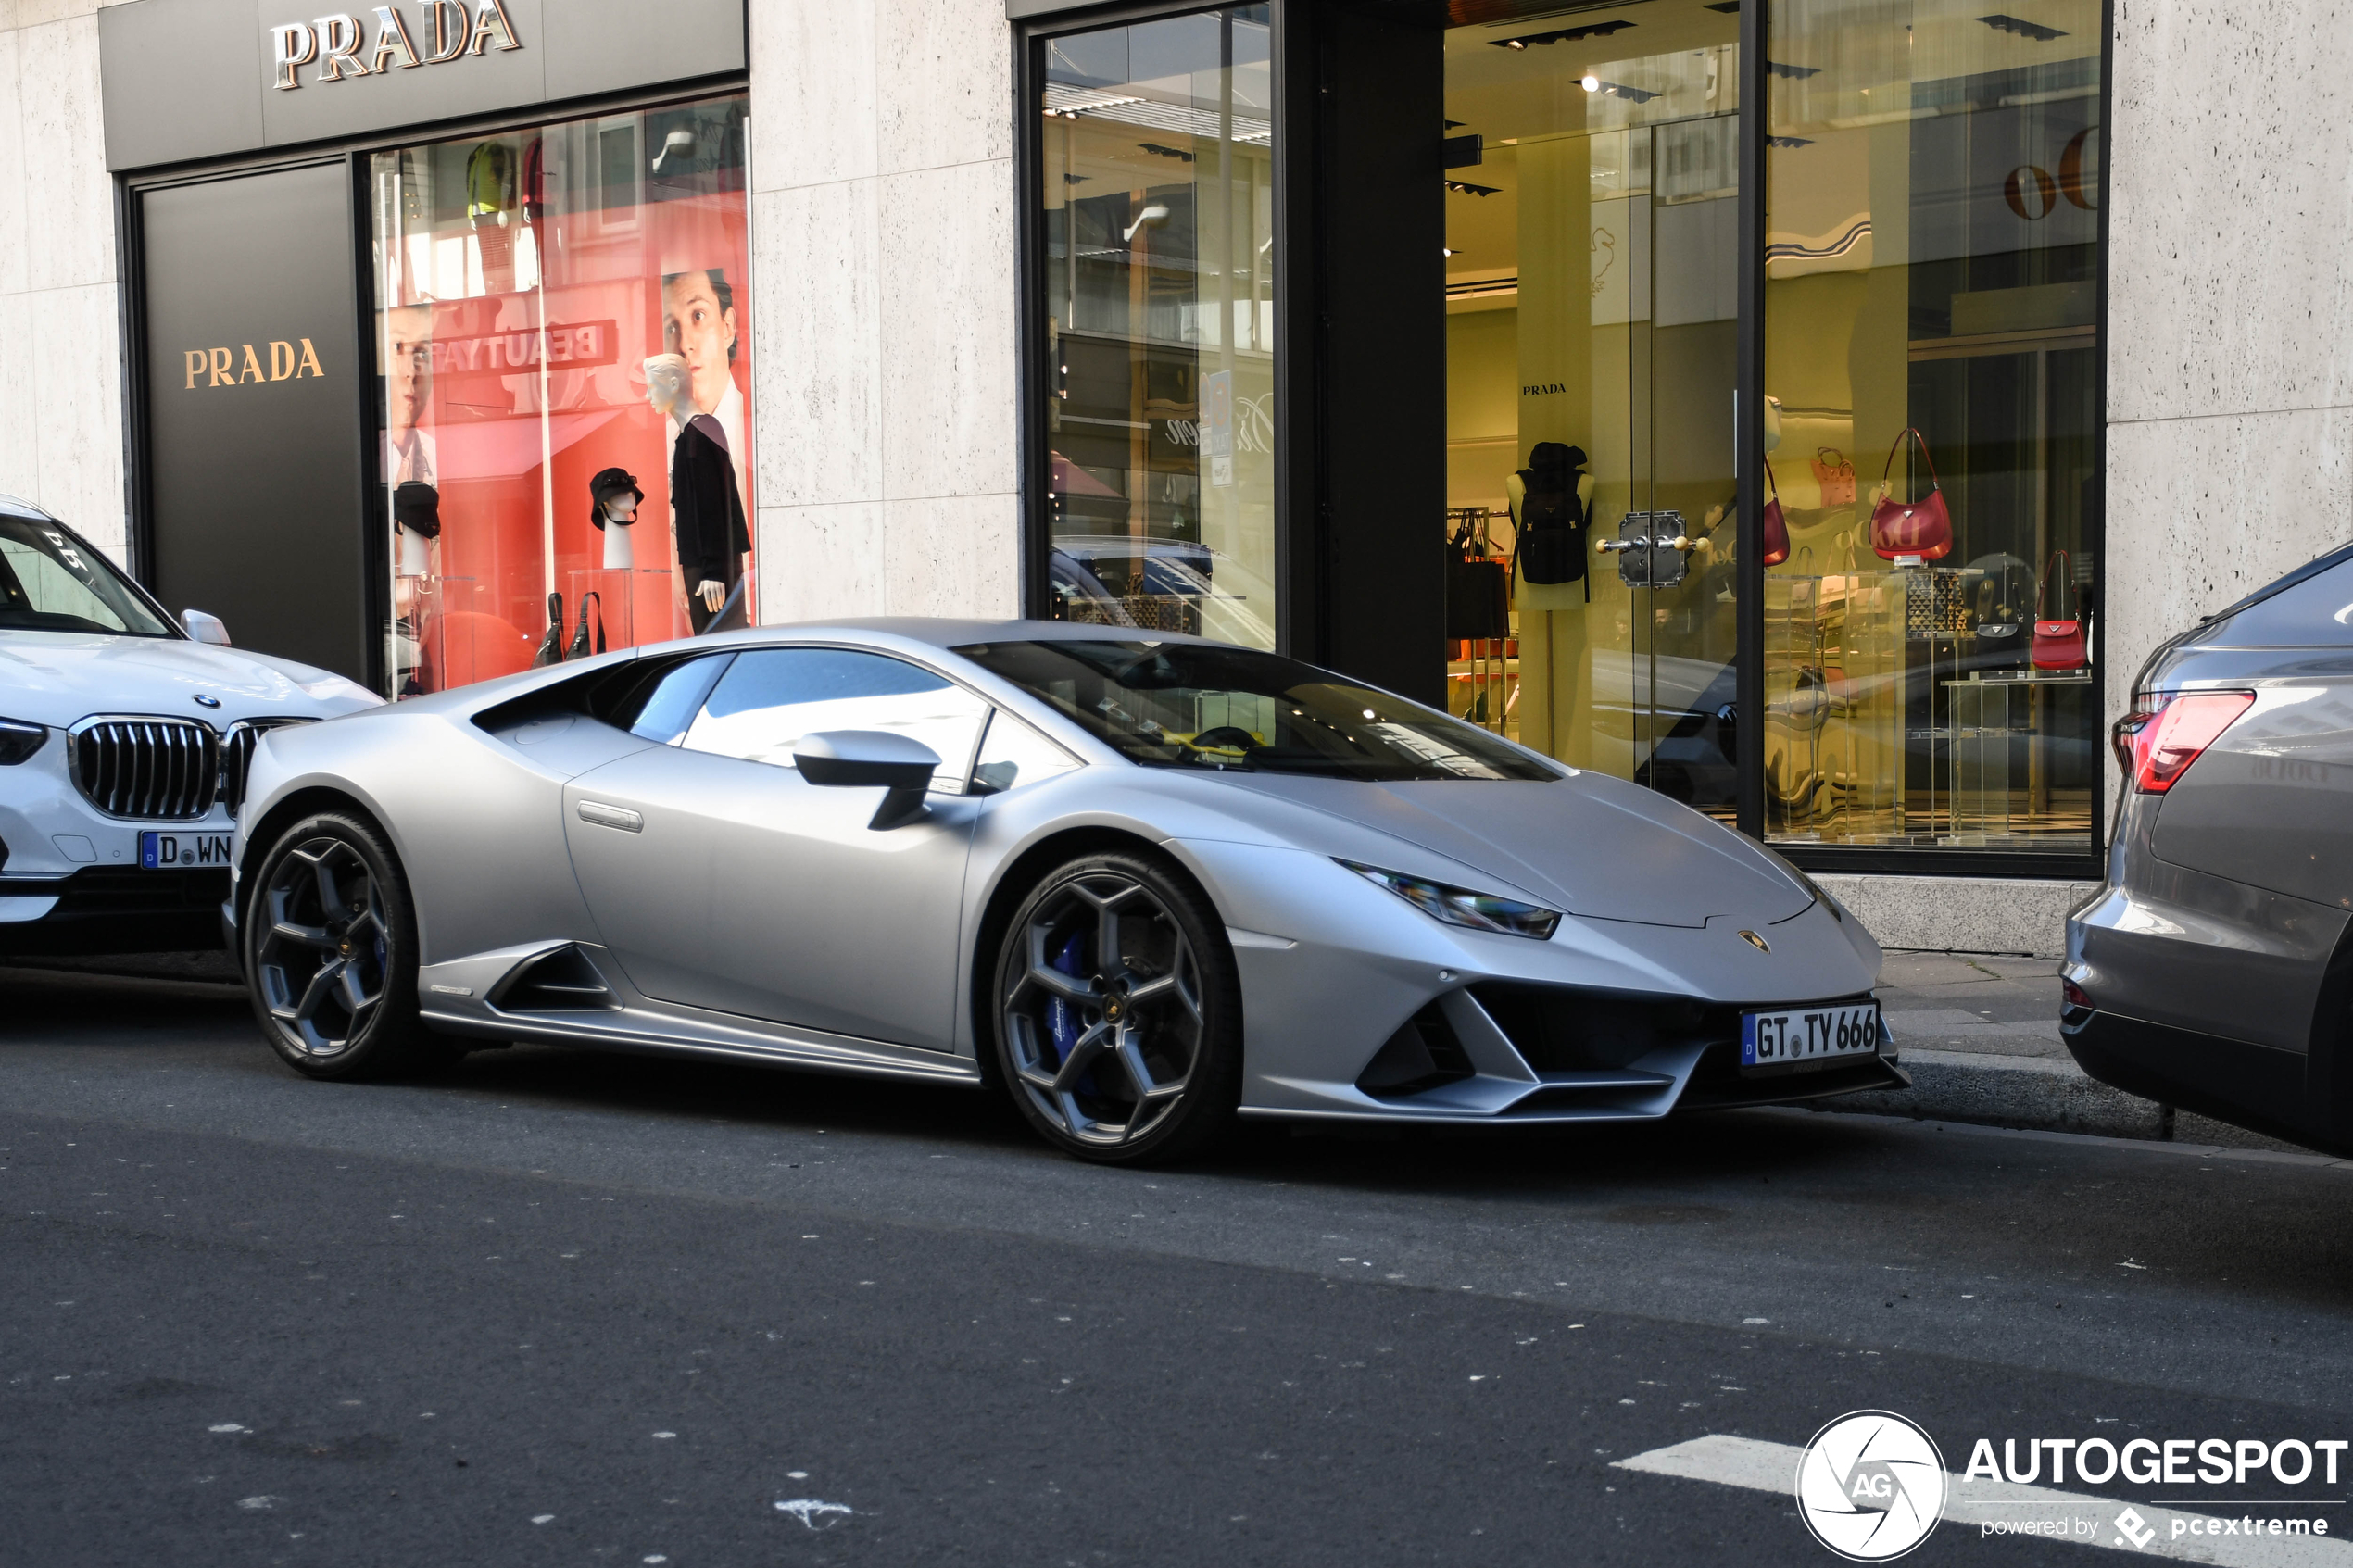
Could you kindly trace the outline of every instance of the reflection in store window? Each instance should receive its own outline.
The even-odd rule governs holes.
[[[384,526],[393,589],[386,659],[396,697],[450,688],[553,660],[700,632],[733,600],[750,619],[750,332],[744,172],[744,99],[733,98],[378,153],[370,160]]]
[[[1050,611],[1059,619],[1198,633],[1267,648],[1275,644],[1272,396],[1274,352],[1273,107],[1269,7],[1256,4],[1045,40],[1040,207],[1044,215]]]
[[[1891,0],[1782,0],[1771,9],[1765,388],[1781,408],[1768,456],[1792,550],[1767,576],[1765,757],[1768,834],[1780,842],[2032,849],[2086,849],[2101,768],[2092,659],[2096,650],[2097,301],[2101,9],[2095,0],[2045,0],[2031,29],[1964,8],[1940,13]]]

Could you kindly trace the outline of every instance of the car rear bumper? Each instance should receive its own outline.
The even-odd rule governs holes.
[[[2092,1077],[2125,1092],[2292,1142],[2340,1154],[2353,1153],[2353,1139],[2329,1108],[2329,1097],[2312,1083],[2311,1060],[2306,1054],[2130,1017],[2096,1007],[2075,1014],[2062,1029],[2062,1039],[2078,1064]]]
[[[228,872],[220,867],[180,871],[89,867],[60,877],[0,877],[0,955],[70,956],[90,954],[217,949],[222,944],[219,909],[228,891]]]

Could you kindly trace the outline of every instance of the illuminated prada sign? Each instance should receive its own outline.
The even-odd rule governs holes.
[[[274,341],[268,345],[269,366],[266,371],[253,344],[244,344],[242,366],[229,345],[183,350],[186,377],[183,391],[297,379],[307,375],[324,379],[324,374],[310,338],[299,338],[299,350],[291,342]]]
[[[271,29],[277,90],[294,90],[302,86],[301,67],[315,66],[310,81],[327,82],[454,61],[467,56],[482,56],[486,49],[513,50],[523,48],[503,0],[479,0],[471,14],[462,0],[426,0],[430,18],[430,49],[422,52],[399,7],[392,4],[373,7],[374,41],[371,47],[365,24],[353,13],[332,14],[308,22],[290,22]]]

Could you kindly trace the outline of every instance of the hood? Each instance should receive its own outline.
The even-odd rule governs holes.
[[[348,681],[306,665],[226,647],[178,639],[0,630],[0,716],[64,728],[96,713],[127,713],[202,719],[217,727],[245,718],[274,716],[333,717],[376,704],[379,699]],[[219,708],[208,708],[195,700],[200,695],[218,699]]]
[[[1737,833],[1640,785],[1588,772],[1559,781],[1439,781],[1388,784],[1233,773],[1219,775],[1227,784],[1330,814],[1491,873],[1497,880],[1578,916],[1695,928],[1720,915],[1768,924],[1802,913],[1813,897],[1758,847]]]

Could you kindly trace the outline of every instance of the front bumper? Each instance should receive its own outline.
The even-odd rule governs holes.
[[[0,955],[58,956],[216,949],[222,944],[218,910],[230,887],[226,868],[148,871],[117,866],[92,866],[57,877],[0,875]]]

